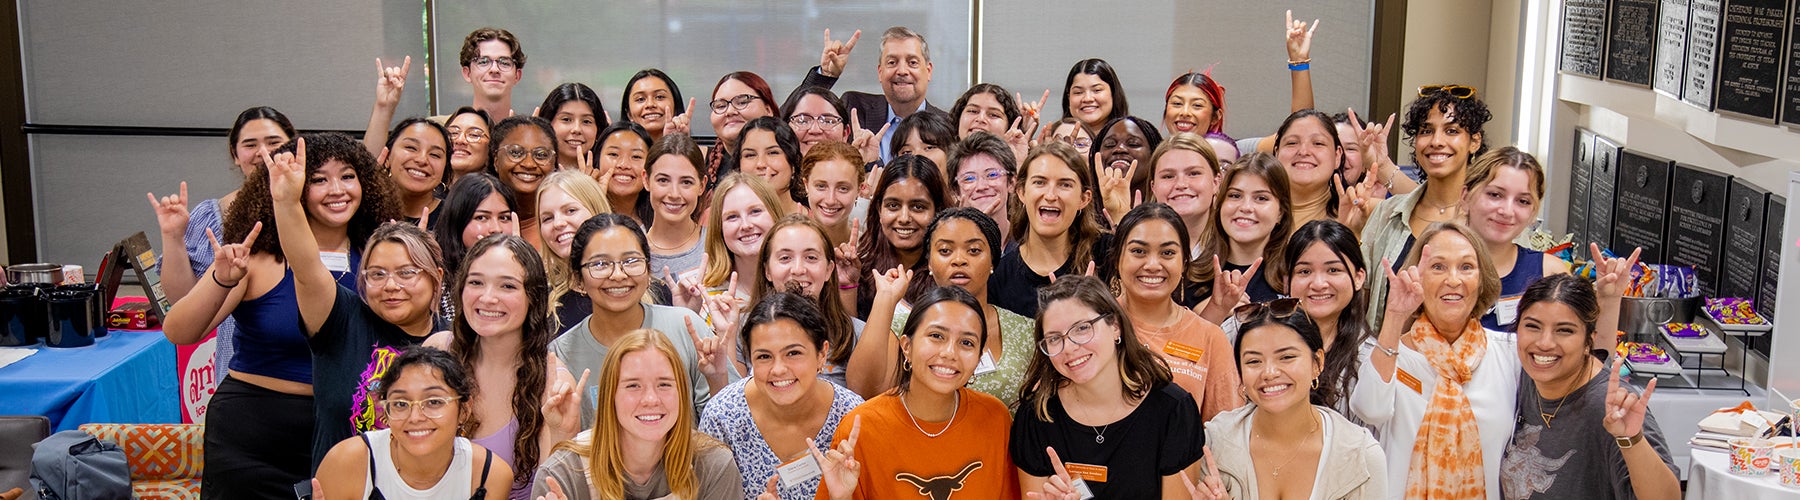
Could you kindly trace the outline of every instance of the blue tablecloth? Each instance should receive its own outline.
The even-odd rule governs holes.
[[[36,353],[18,362],[0,368],[0,415],[40,415],[48,417],[56,431],[73,429],[84,423],[181,423],[175,348],[160,331],[114,331],[91,346],[76,348],[51,348],[38,344]]]

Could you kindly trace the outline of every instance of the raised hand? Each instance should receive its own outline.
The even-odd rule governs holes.
[[[824,32],[824,44],[819,65],[821,74],[828,77],[836,78],[841,76],[843,70],[846,66],[851,52],[860,38],[861,31],[857,29],[849,40],[841,42],[832,39],[828,27]]]
[[[765,486],[765,490],[758,495],[754,500],[781,500],[779,496],[779,486],[780,480],[778,475],[771,475]]]
[[[567,498],[563,488],[555,477],[551,476],[546,478],[547,482],[546,486],[548,490],[545,495],[538,496],[535,500],[566,500]]]
[[[1119,168],[1107,166],[1102,166],[1097,169],[1099,176],[1099,184],[1101,188],[1103,205],[1113,223],[1117,224],[1130,209],[1130,184],[1138,164],[1134,159],[1127,168]]]
[[[266,150],[263,154],[268,172],[271,199],[275,203],[299,203],[307,180],[305,171],[307,159],[306,143],[304,138],[297,138],[294,152],[283,152],[271,155]]]
[[[262,228],[261,222],[256,222],[241,243],[221,245],[209,227],[206,231],[207,237],[213,250],[214,258],[211,270],[215,284],[228,288],[234,287],[246,277],[248,270],[248,259],[251,253],[251,246],[256,240]]]
[[[1226,500],[1231,498],[1222,483],[1213,456],[1210,451],[1210,446],[1204,446],[1203,450],[1204,464],[1201,469],[1202,475],[1198,482],[1189,481],[1184,473],[1182,477],[1183,484],[1195,500]]]
[[[562,433],[566,436],[572,436],[581,431],[580,406],[581,397],[580,393],[590,375],[591,370],[584,370],[579,380],[569,380],[567,368],[558,360],[553,370],[558,376],[559,380],[543,399],[541,410],[546,428]]]
[[[671,118],[664,130],[665,135],[678,133],[685,134],[690,133],[690,129],[691,113],[693,112],[695,104],[695,99],[690,97],[684,112]]]
[[[587,149],[582,152],[578,159],[578,171],[589,176],[594,176],[595,172],[592,149]]]
[[[406,56],[401,67],[391,67],[385,66],[380,58],[376,58],[378,74],[376,93],[376,105],[390,108],[396,106],[401,97],[410,68],[410,56]]]
[[[1380,200],[1370,200],[1370,193],[1379,186],[1374,181],[1375,175],[1366,175],[1363,181],[1346,186],[1342,174],[1333,174],[1334,181],[1333,186],[1338,195],[1337,220],[1356,231],[1364,226],[1374,207]]]
[[[903,266],[897,266],[885,272],[874,276],[875,293],[874,298],[875,303],[882,304],[898,304],[903,297],[907,288],[914,276],[913,272]]]
[[[1607,258],[1596,243],[1590,243],[1590,253],[1596,266],[1595,281],[1596,294],[1601,297],[1610,298],[1622,297],[1631,282],[1632,271],[1637,265],[1643,248],[1637,248],[1626,258]]]
[[[1022,130],[1021,125],[1027,117],[1022,116],[1014,119],[1009,128],[1005,133],[1003,139],[1014,154],[1015,158],[1024,158],[1030,147],[1030,141],[1027,133],[1023,130],[1031,128],[1026,125]],[[1031,119],[1035,122],[1035,117]]]
[[[665,266],[665,280],[671,289],[673,302],[678,306],[687,308],[697,313],[702,312],[705,304],[705,291],[697,276],[692,276],[679,280],[672,274],[669,268]]]
[[[1026,497],[1030,499],[1057,500],[1081,500],[1079,491],[1073,486],[1074,479],[1067,470],[1063,462],[1053,448],[1047,446],[1045,449],[1051,461],[1054,472],[1043,484],[1040,492],[1027,492]]]
[[[860,433],[861,415],[853,418],[852,429],[845,439],[840,441],[826,452],[820,452],[813,438],[806,439],[808,450],[819,463],[822,472],[821,487],[832,499],[849,498],[858,485],[861,465],[855,458],[855,448]]]
[[[1388,154],[1388,137],[1395,123],[1396,115],[1391,114],[1384,124],[1369,123],[1364,125],[1357,117],[1354,109],[1348,109],[1351,127],[1362,150],[1364,170],[1366,178],[1379,178],[1381,172],[1391,165],[1392,161]],[[1385,183],[1376,182],[1384,189],[1380,194],[1381,198],[1385,198],[1387,194],[1386,189],[1391,187],[1391,182]]]
[[[891,122],[885,123],[879,131],[871,132],[862,127],[858,109],[852,108],[851,112],[850,125],[854,130],[852,145],[859,150],[865,162],[879,161],[880,157],[881,146],[880,142],[882,137],[885,137],[892,124]]]
[[[1027,120],[1023,124],[1019,129],[1026,132],[1034,132],[1039,130],[1042,109],[1047,102],[1051,91],[1047,88],[1040,99],[1035,102],[1026,101],[1021,93],[1015,93],[1017,102],[1020,107],[1021,116]]]
[[[701,338],[692,322],[691,317],[684,317],[684,323],[687,332],[696,349],[699,360],[699,368],[703,375],[709,378],[728,375],[731,362],[731,353],[726,351],[728,335],[717,334],[706,338]]]
[[[185,181],[180,184],[179,194],[159,198],[150,193],[146,193],[157,219],[159,230],[163,236],[179,239],[184,235],[189,221],[188,189]]]
[[[1395,273],[1389,260],[1383,259],[1383,269],[1387,276],[1389,284],[1386,309],[1389,318],[1406,318],[1422,306],[1424,299],[1424,293],[1421,275],[1418,265],[1411,266]],[[1431,249],[1427,244],[1422,251],[1424,256],[1429,256]]]
[[[1608,375],[1608,391],[1606,401],[1606,410],[1603,420],[1603,427],[1613,436],[1627,438],[1638,435],[1641,431],[1648,412],[1648,404],[1657,384],[1655,377],[1650,380],[1641,394],[1633,394],[1620,382],[1620,371],[1624,356],[1614,356]]]
[[[868,174],[859,189],[859,198],[867,199],[872,197],[876,186],[884,172],[884,166],[876,165]],[[866,160],[872,157],[865,157]]]
[[[734,339],[737,330],[736,325],[740,314],[747,305],[747,300],[736,293],[738,274],[734,271],[729,278],[726,291],[720,294],[707,296],[705,300],[706,311],[716,332],[729,339]]]
[[[852,224],[850,237],[848,241],[840,242],[835,248],[836,255],[834,261],[836,275],[840,286],[845,286],[857,284],[861,273],[861,264],[857,249],[857,244],[860,240],[862,231],[862,225]]]
[[[1285,31],[1287,53],[1290,61],[1298,62],[1310,60],[1310,47],[1312,43],[1313,34],[1319,23],[1317,19],[1309,25],[1303,21],[1294,21],[1291,10],[1287,10],[1286,14]]]
[[[1250,267],[1243,271],[1225,271],[1219,258],[1216,254],[1213,259],[1214,277],[1212,303],[1227,310],[1234,308],[1239,305],[1249,301],[1247,290],[1263,260],[1262,258],[1256,259]]]

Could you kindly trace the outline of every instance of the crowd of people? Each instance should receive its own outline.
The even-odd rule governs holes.
[[[166,273],[168,339],[188,345],[217,329],[222,380],[205,416],[204,498],[282,498],[309,484],[314,498],[710,499],[1095,498],[1674,498],[1680,491],[1664,437],[1646,408],[1655,382],[1640,390],[1621,377],[1614,349],[1618,304],[1636,258],[1596,258],[1594,280],[1570,276],[1568,262],[1515,243],[1542,208],[1546,172],[1530,154],[1483,142],[1488,106],[1471,86],[1425,86],[1398,119],[1411,158],[1391,157],[1387,138],[1396,124],[1313,110],[1310,61],[1314,25],[1289,19],[1284,26],[1293,111],[1272,134],[1237,140],[1224,134],[1226,89],[1206,71],[1175,76],[1159,113],[1131,113],[1115,69],[1099,58],[1076,62],[1063,85],[1060,120],[1041,116],[1050,101],[981,82],[944,111],[925,99],[933,68],[925,36],[900,26],[882,32],[875,66],[881,93],[834,90],[862,36],[824,40],[819,64],[783,100],[754,72],[727,73],[700,104],[657,68],[636,72],[613,110],[586,83],[561,83],[529,114],[515,113],[512,93],[527,61],[522,42],[504,29],[480,28],[463,40],[459,63],[475,102],[444,116],[395,119],[412,65],[381,66],[367,135],[301,134],[279,110],[255,107],[236,117],[228,144],[243,187],[191,206],[186,193],[151,198],[167,263],[193,271]],[[689,134],[695,118],[709,119],[717,140],[704,145]],[[1418,180],[1395,162],[1417,164]]]

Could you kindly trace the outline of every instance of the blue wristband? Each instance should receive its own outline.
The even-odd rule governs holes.
[[[1309,70],[1310,66],[1310,61],[1306,62],[1294,63],[1289,63],[1287,67],[1291,71],[1305,71]]]

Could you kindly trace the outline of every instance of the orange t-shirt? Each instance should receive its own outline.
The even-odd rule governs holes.
[[[1176,384],[1191,394],[1198,405],[1203,421],[1210,421],[1214,415],[1240,407],[1244,404],[1239,388],[1240,382],[1231,345],[1220,328],[1206,321],[1190,310],[1178,311],[1178,320],[1167,328],[1160,328],[1140,322],[1134,317],[1132,321],[1133,330],[1141,342],[1162,356],[1169,366]]]
[[[961,499],[1015,499],[1020,497],[1017,472],[1010,458],[1009,443],[1011,416],[1004,404],[993,396],[963,387],[960,405],[949,428],[935,438],[927,437],[919,428],[935,431],[943,428],[944,422],[914,422],[893,390],[869,400],[845,415],[833,438],[834,444],[847,438],[857,417],[862,416],[862,427],[854,454],[862,468],[854,498],[861,500],[876,499],[925,499],[938,500]],[[827,499],[829,493],[822,485],[816,498]]]

